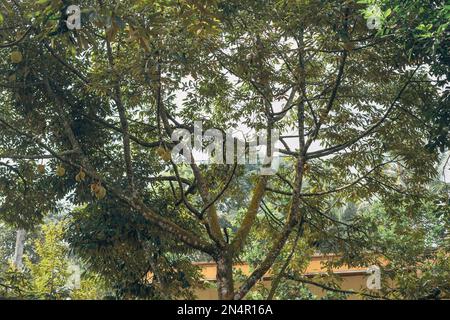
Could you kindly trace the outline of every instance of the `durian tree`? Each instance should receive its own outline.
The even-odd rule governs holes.
[[[437,151],[424,149],[430,130],[422,115],[422,111],[435,107],[441,98],[441,87],[430,81],[426,63],[397,54],[401,44],[395,37],[379,37],[376,30],[368,29],[363,11],[367,6],[356,1],[207,1],[193,0],[171,1],[35,1],[1,2],[0,123],[0,218],[13,224],[31,226],[64,200],[79,209],[73,213],[80,223],[73,226],[71,237],[82,256],[105,256],[93,263],[97,271],[117,272],[117,258],[129,269],[127,253],[121,246],[122,236],[127,236],[125,246],[141,246],[139,252],[152,263],[142,272],[157,275],[154,285],[164,293],[166,283],[193,284],[196,278],[194,271],[171,275],[176,270],[192,270],[185,255],[202,253],[217,263],[217,286],[219,299],[243,299],[267,272],[290,250],[296,238],[305,240],[300,248],[308,252],[315,248],[310,239],[335,239],[329,225],[340,224],[326,213],[347,203],[378,199],[386,206],[403,203],[402,215],[414,208],[428,192],[426,186],[438,176],[436,166],[440,158]],[[280,131],[282,165],[276,174],[268,177],[237,162],[227,165],[179,164],[171,157],[172,135],[177,128],[194,134],[194,121],[202,121],[204,129],[237,130],[243,126],[252,130]],[[275,218],[278,225],[260,245],[263,249],[251,275],[236,281],[232,265],[244,257],[263,217],[268,214]],[[65,23],[70,3],[81,7],[81,28],[72,30]],[[223,224],[231,204],[239,206],[236,226],[230,229]],[[333,248],[336,253],[344,252],[350,239],[340,239]],[[92,239],[92,229],[101,234]],[[111,262],[106,258],[111,247]],[[115,234],[101,235],[109,230]]]

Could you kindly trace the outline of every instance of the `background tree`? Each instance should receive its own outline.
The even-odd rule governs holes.
[[[67,243],[63,239],[67,222],[63,220],[59,222],[48,222],[43,225],[34,237],[35,239],[28,244],[26,252],[32,253],[32,256],[25,255],[23,270],[19,270],[11,262],[7,268],[3,267],[0,271],[0,281],[2,288],[0,295],[3,298],[51,299],[99,299],[106,295],[107,291],[104,281],[94,273],[78,268],[69,268],[80,263],[69,255],[69,248]]]

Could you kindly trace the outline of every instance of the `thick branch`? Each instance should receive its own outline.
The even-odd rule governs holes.
[[[132,166],[131,151],[130,138],[128,121],[126,115],[126,110],[122,100],[121,94],[120,83],[118,76],[114,84],[114,92],[113,99],[115,103],[118,110],[122,131],[123,143],[123,151],[127,176],[129,185],[132,191],[135,192],[134,179],[134,175]],[[115,65],[111,46],[110,41],[106,39],[107,52],[109,64],[112,72],[115,73],[114,67]]]
[[[219,223],[217,211],[215,205],[211,205],[207,211],[208,215],[208,223],[211,229],[212,234],[214,238],[213,240],[217,242],[220,245],[225,245],[224,238]],[[195,163],[191,163],[191,167],[195,177],[201,197],[206,206],[211,202],[209,193],[208,188],[204,180],[199,168]]]
[[[262,200],[265,194],[265,189],[268,181],[267,176],[261,176],[254,190],[252,198],[246,214],[244,219],[233,240],[231,244],[233,248],[235,254],[239,253],[242,249],[247,238],[254,223]]]

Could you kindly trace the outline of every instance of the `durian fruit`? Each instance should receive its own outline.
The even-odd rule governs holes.
[[[170,151],[163,147],[158,147],[157,152],[160,158],[167,162],[168,162],[172,159]]]
[[[106,190],[103,186],[99,186],[98,191],[95,195],[98,200],[101,200],[105,198],[106,196]]]
[[[325,122],[327,120],[328,116],[328,111],[326,109],[322,109],[319,114],[319,119],[321,122]]]
[[[56,175],[60,177],[63,177],[65,175],[66,171],[64,167],[60,165],[59,164],[56,170]]]
[[[79,183],[85,180],[86,175],[84,171],[82,170],[84,169],[80,169],[80,172],[76,175],[75,180]]]
[[[15,64],[16,64],[20,63],[23,59],[22,53],[19,51],[13,51],[10,56],[11,61]]]
[[[43,164],[39,164],[38,163],[37,168],[38,173],[43,174],[45,174],[46,170],[45,171],[45,166]]]
[[[105,198],[107,193],[105,188],[99,182],[91,185],[91,190],[92,192],[98,200],[101,200]]]
[[[347,51],[352,51],[354,48],[354,43],[350,41],[346,42],[343,45],[344,49]]]
[[[304,163],[303,168],[304,173],[305,173],[309,172],[310,168],[310,165],[308,163]]]
[[[91,189],[91,192],[95,194],[98,193],[100,185],[98,183],[94,183],[90,185]]]

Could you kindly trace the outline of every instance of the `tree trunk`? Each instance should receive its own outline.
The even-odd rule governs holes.
[[[219,300],[233,300],[234,296],[233,270],[233,260],[231,254],[225,253],[220,256],[217,260],[217,276],[216,274],[218,294]]]
[[[22,229],[18,229],[20,230],[17,230],[16,241],[15,252],[13,262],[14,266],[19,270],[22,270],[23,264],[23,259],[24,245],[25,241],[26,231]]]

